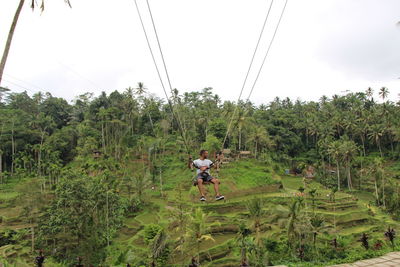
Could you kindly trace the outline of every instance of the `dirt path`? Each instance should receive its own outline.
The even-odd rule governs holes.
[[[392,252],[378,258],[375,258],[363,260],[352,263],[348,263],[336,265],[326,266],[327,267],[399,267],[400,265],[400,252]],[[287,267],[283,265],[278,265],[280,266],[274,266],[277,267]]]
[[[396,267],[400,266],[400,252],[392,252],[378,258],[369,259],[365,260],[358,261],[354,263],[343,264],[330,266],[328,267],[381,267]]]

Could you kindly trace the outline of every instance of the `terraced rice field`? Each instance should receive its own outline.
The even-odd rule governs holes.
[[[149,191],[146,196],[148,203],[143,212],[127,217],[111,245],[110,250],[125,252],[133,256],[146,254],[147,245],[143,237],[145,225],[158,224],[171,228],[173,213],[178,210],[180,206],[189,211],[198,207],[211,214],[209,218],[209,223],[217,223],[210,229],[213,239],[202,243],[200,247],[203,266],[223,267],[236,266],[239,261],[238,253],[234,252],[233,246],[240,222],[251,223],[245,203],[253,198],[263,199],[265,215],[262,219],[261,236],[278,239],[286,233],[288,209],[290,203],[301,186],[305,186],[307,191],[311,188],[317,188],[317,194],[313,202],[308,194],[304,194],[306,212],[315,212],[323,218],[329,233],[333,235],[349,236],[354,239],[353,245],[358,245],[356,241],[361,233],[368,232],[373,234],[390,225],[399,226],[399,224],[376,208],[368,206],[371,197],[367,192],[362,194],[341,192],[336,193],[334,201],[329,195],[331,191],[314,181],[304,182],[302,178],[290,176],[281,176],[273,172],[266,166],[253,162],[244,162],[245,167],[239,166],[242,170],[237,173],[237,168],[233,164],[223,169],[220,174],[221,189],[227,200],[217,202],[213,200],[213,186],[207,186],[207,196],[209,200],[204,203],[199,202],[197,188],[190,185],[190,179],[191,175],[187,170],[180,174],[172,173],[165,177],[167,183],[162,197],[158,192]],[[19,195],[5,191],[0,198],[0,213],[2,217],[0,229],[24,229],[28,232],[32,225],[23,223],[21,219],[22,211],[19,207],[14,205]],[[29,244],[24,247],[11,245],[0,248],[0,254],[4,257],[11,257],[16,254],[20,257],[29,257]],[[173,252],[171,266],[177,266],[181,261],[190,259],[177,252]],[[182,233],[177,232],[168,238],[175,240]],[[110,258],[110,263],[116,260]],[[253,181],[246,184],[246,180]],[[22,262],[19,266],[23,267]]]

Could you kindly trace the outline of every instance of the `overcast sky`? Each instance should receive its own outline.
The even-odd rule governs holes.
[[[324,95],[340,94],[347,90],[354,91],[363,91],[370,86],[377,90],[384,85],[389,88],[391,100],[397,100],[400,92],[400,27],[395,25],[400,19],[400,0],[290,0],[274,43],[251,100],[259,104],[273,100],[276,96],[315,100]],[[39,10],[31,11],[29,7],[30,0],[25,3],[14,37],[2,84],[16,91],[28,90],[29,94],[41,90],[72,100],[75,96],[91,91],[97,95],[102,91],[122,90],[143,81],[150,92],[163,97],[162,90],[142,31],[133,0],[71,0],[72,9],[66,6],[63,0],[46,0],[46,10],[41,14]],[[181,92],[199,90],[205,87],[211,87],[224,99],[236,100],[238,95],[269,4],[270,0],[150,0],[160,39],[173,86]],[[285,0],[275,0],[272,11],[249,84],[253,81]],[[19,0],[0,0],[0,44],[2,49]],[[149,32],[151,33],[151,26],[144,0],[138,0]],[[247,98],[249,85],[243,95]],[[154,35],[150,40],[155,45]]]

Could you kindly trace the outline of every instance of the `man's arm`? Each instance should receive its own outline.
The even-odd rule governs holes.
[[[214,161],[213,163],[210,159],[209,161],[209,165],[208,169],[216,168],[216,165]]]

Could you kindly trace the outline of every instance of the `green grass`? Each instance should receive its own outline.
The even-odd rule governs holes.
[[[272,178],[272,172],[271,167],[261,162],[256,162],[252,160],[244,160],[230,163],[221,170],[221,180],[228,179],[234,183],[238,189],[245,189],[259,186],[264,185],[275,184],[278,182]]]
[[[10,201],[16,199],[19,195],[19,193],[17,192],[13,192],[1,191],[0,196],[0,203],[3,202]]]
[[[171,220],[171,213],[178,208],[178,204],[181,200],[189,213],[192,208],[200,207],[207,212],[211,212],[210,222],[220,221],[220,225],[212,229],[214,240],[201,243],[201,250],[205,260],[203,266],[237,266],[239,256],[238,251],[234,251],[230,248],[236,236],[235,230],[240,222],[252,225],[246,206],[246,202],[256,197],[262,199],[267,213],[261,220],[264,229],[260,236],[279,239],[286,235],[287,215],[287,209],[299,187],[304,186],[302,177],[295,177],[275,173],[266,163],[253,160],[236,161],[224,166],[220,173],[221,192],[228,198],[224,201],[218,202],[210,200],[214,193],[212,185],[206,187],[210,201],[201,204],[198,200],[198,188],[191,185],[194,173],[187,169],[184,162],[175,159],[171,155],[168,167],[163,170],[163,189],[164,197],[161,197],[158,186],[155,190],[147,190],[144,195],[147,204],[143,207],[143,211],[124,219],[123,225],[116,235],[109,250],[110,255],[107,261],[111,266],[116,260],[117,254],[128,249],[138,258],[146,258],[148,247],[143,238],[143,228],[148,224],[155,223],[167,228],[170,234],[169,240],[174,241],[179,237],[179,233],[168,227]],[[368,209],[368,204],[373,198],[373,194],[366,192],[337,192],[334,204],[327,195],[331,192],[317,182],[308,180],[306,185],[305,196],[305,211],[311,214],[312,210],[311,197],[307,194],[311,188],[317,188],[317,195],[315,199],[316,212],[325,218],[325,223],[331,235],[345,236],[351,239],[352,247],[359,247],[358,239],[362,233],[367,232],[371,235],[371,239],[382,238],[382,232],[388,224],[393,225],[398,229],[399,224],[377,207],[372,206]],[[23,226],[23,222],[11,222],[20,218],[21,211],[20,207],[13,207],[14,200],[18,198],[18,194],[13,189],[17,183],[0,186],[0,213],[6,220],[0,225],[0,229],[9,228],[17,229]],[[305,263],[297,264],[288,262],[293,266],[323,266],[319,263]],[[337,224],[336,233],[333,225],[333,218]],[[208,254],[212,256],[213,261],[208,263]],[[179,260],[180,255],[174,254],[174,260]],[[271,219],[272,215],[277,215],[277,219]],[[181,199],[179,195],[179,188],[181,188]],[[328,243],[328,239],[320,242]]]

